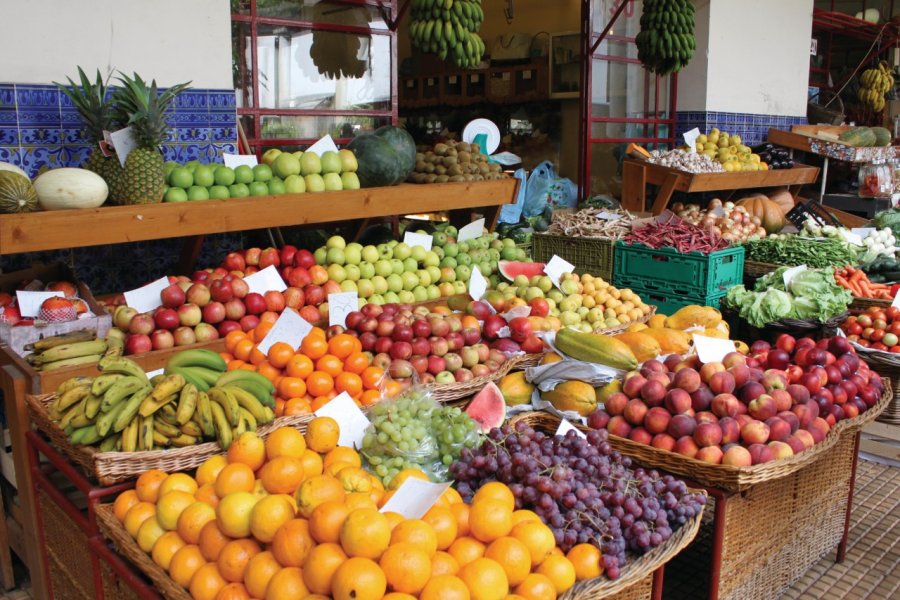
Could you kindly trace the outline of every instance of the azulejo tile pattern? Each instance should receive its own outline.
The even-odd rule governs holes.
[[[676,139],[680,141],[682,134],[696,127],[705,132],[714,127],[732,134],[739,134],[746,145],[752,145],[762,143],[766,139],[770,128],[787,129],[796,124],[807,124],[807,116],[788,116],[757,114],[749,114],[711,111],[678,111],[676,115]]]

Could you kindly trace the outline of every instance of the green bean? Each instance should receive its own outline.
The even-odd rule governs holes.
[[[856,263],[856,257],[854,251],[843,242],[835,239],[808,239],[797,237],[790,237],[786,239],[757,239],[748,241],[745,245],[746,252],[745,259],[755,261],[788,266],[794,266],[804,264],[812,268],[822,268],[830,266],[842,266]]]

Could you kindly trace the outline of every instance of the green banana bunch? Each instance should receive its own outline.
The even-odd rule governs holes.
[[[88,331],[80,331],[42,339],[30,345],[33,352],[25,356],[25,360],[36,370],[47,371],[74,365],[98,362],[100,358],[108,349],[107,341],[102,339],[95,339],[97,333]]]
[[[645,68],[652,72],[662,75],[678,72],[689,63],[696,48],[696,40],[694,36],[694,6],[690,0],[645,0],[640,20],[641,30],[636,36],[635,41],[638,48],[638,57]]]
[[[478,32],[484,19],[484,14],[480,0],[413,0],[411,4],[411,18],[409,29],[410,39],[413,47],[425,53],[436,53],[443,61],[450,57],[458,68],[473,68],[479,64],[485,52],[485,45]]]

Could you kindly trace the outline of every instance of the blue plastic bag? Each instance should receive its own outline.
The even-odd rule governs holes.
[[[577,204],[577,186],[569,179],[559,177],[550,161],[544,161],[533,170],[527,181],[523,211],[524,217],[531,217],[541,215],[548,206],[553,209],[566,208],[574,208]]]
[[[501,206],[499,222],[516,224],[521,220],[527,185],[527,178],[526,171],[521,168],[515,171],[513,177],[520,180],[515,201],[510,204],[505,204]]]

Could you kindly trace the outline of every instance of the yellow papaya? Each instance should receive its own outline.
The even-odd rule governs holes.
[[[636,357],[627,344],[610,336],[599,334],[584,333],[565,328],[556,333],[555,344],[558,350],[575,359],[608,366],[616,369],[627,370],[634,369],[638,363]]]
[[[546,352],[540,362],[541,365],[545,365],[557,362],[563,360],[561,356],[554,352]]]
[[[535,386],[525,380],[525,371],[517,371],[508,374],[501,379],[498,385],[507,406],[513,406],[531,403],[532,394]]]
[[[708,306],[688,305],[678,310],[672,315],[665,319],[665,327],[682,330],[695,326],[706,328],[712,327],[719,323],[722,319],[721,313],[716,309]]]
[[[648,328],[654,329],[658,329],[666,327],[665,323],[667,318],[666,315],[659,314],[655,314],[647,321]]]
[[[588,416],[597,407],[597,396],[594,388],[588,383],[576,380],[561,382],[552,390],[541,394],[542,399],[552,404],[557,410],[577,412],[581,416]]]
[[[644,323],[632,323],[626,330],[626,332],[639,332],[649,327]]]
[[[738,352],[745,355],[749,354],[750,349],[748,345],[744,342],[740,340],[736,340],[734,343]]]
[[[690,334],[683,331],[669,328],[650,328],[640,333],[651,335],[659,343],[662,354],[684,354],[688,352],[690,348],[691,339]]]
[[[698,333],[707,337],[722,339],[728,339],[729,335],[727,331],[724,331],[718,327],[709,327]]]
[[[603,386],[595,389],[598,403],[605,403],[606,399],[613,394],[622,391],[623,384],[621,380],[615,379]]]
[[[615,338],[627,344],[634,354],[639,363],[655,358],[661,354],[661,347],[658,341],[652,336],[643,331],[633,332],[627,331],[623,333],[616,335]]]

